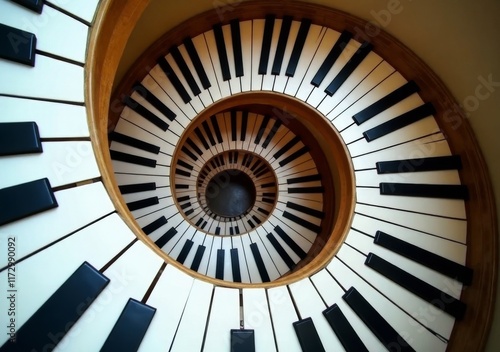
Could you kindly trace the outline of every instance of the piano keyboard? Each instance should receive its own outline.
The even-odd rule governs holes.
[[[1,300],[1,325],[10,329],[0,337],[0,351],[37,350],[156,350],[160,346],[173,351],[356,351],[370,350],[446,351],[456,321],[465,317],[471,308],[461,301],[462,285],[474,285],[472,269],[466,266],[468,203],[471,191],[461,181],[459,170],[467,166],[451,149],[435,118],[435,108],[419,96],[417,83],[408,81],[377,53],[376,45],[359,41],[347,30],[340,32],[305,19],[270,15],[248,20],[233,19],[182,41],[161,57],[142,80],[129,87],[119,119],[108,137],[115,181],[131,214],[119,214],[113,207],[93,153],[85,113],[84,77],[88,38],[99,1],[60,1],[14,0],[0,3],[0,106],[3,112],[0,122],[0,236],[3,252],[15,246],[15,253],[0,262],[0,290],[13,300]],[[286,275],[301,267],[334,225],[335,216],[325,204],[343,192],[328,187],[323,159],[315,155],[316,146],[292,122],[278,113],[264,115],[248,106],[236,106],[206,115],[206,110],[225,100],[261,91],[287,97],[317,111],[338,135],[352,164],[356,190],[353,217],[339,252],[328,254],[329,262],[317,270],[288,281]],[[245,174],[255,188],[255,202],[241,214],[225,216],[212,211],[209,196],[217,177],[232,172]],[[121,216],[132,216],[143,232],[139,237],[127,227]]]

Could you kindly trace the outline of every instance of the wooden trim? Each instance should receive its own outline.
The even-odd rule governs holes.
[[[421,89],[422,99],[433,103],[437,110],[436,119],[448,141],[452,152],[461,156],[465,168],[460,173],[462,182],[469,187],[470,199],[467,203],[468,225],[468,244],[467,263],[474,271],[473,285],[462,292],[462,300],[470,306],[463,320],[456,322],[448,348],[451,351],[479,351],[484,349],[491,325],[495,298],[498,260],[497,224],[495,204],[487,168],[468,121],[449,91],[429,67],[410,50],[383,30],[370,37],[369,22],[327,7],[292,1],[258,1],[241,2],[223,15],[222,22],[226,23],[233,18],[247,19],[261,17],[271,12],[280,17],[286,14],[299,19],[306,15],[315,23],[339,30],[346,29],[356,34],[360,40],[370,39],[377,53],[393,65],[405,78],[415,80]],[[196,16],[168,32],[144,53],[129,72],[114,94],[109,126],[107,120],[111,86],[118,63],[129,34],[147,4],[148,0],[110,0],[102,5],[92,36],[87,69],[87,91],[92,140],[106,187],[118,211],[137,234],[137,224],[126,215],[128,211],[122,201],[112,174],[111,162],[107,150],[106,128],[113,129],[120,109],[118,102],[121,94],[128,94],[132,83],[143,76],[155,63],[157,57],[168,52],[169,48],[180,43],[184,37],[202,33],[221,21],[216,10]]]

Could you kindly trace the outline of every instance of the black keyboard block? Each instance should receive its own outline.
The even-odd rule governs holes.
[[[326,309],[323,314],[327,320],[342,344],[346,351],[351,352],[368,352],[368,350],[359,337],[337,304],[334,305]]]
[[[449,170],[460,170],[462,167],[461,158],[457,155],[450,156],[422,158],[376,162],[377,174],[399,173],[414,172],[436,171]]]
[[[323,346],[317,331],[315,327],[314,323],[311,318],[306,318],[299,321],[293,323],[294,328],[303,352],[324,352],[325,350]]]
[[[231,352],[255,352],[255,337],[254,330],[246,329],[231,329]]]
[[[34,122],[17,122],[15,123],[0,123],[0,156],[14,155],[34,153],[40,153],[43,151],[37,124]]]
[[[44,178],[39,180],[33,181],[18,185],[0,189],[0,226],[53,208],[58,206],[56,199],[48,179]]]
[[[42,13],[43,8],[43,4],[44,4],[43,0],[11,0],[33,11],[38,13]]]
[[[468,191],[467,186],[461,185],[449,185],[427,184],[392,183],[380,183],[380,194],[385,195],[419,197],[431,198],[452,199],[457,199],[468,200]]]
[[[154,316],[156,309],[130,298],[101,349],[100,352],[130,351],[130,352],[138,350],[141,343]]]
[[[25,323],[17,332],[15,343],[11,343],[10,340],[1,347],[0,351],[4,352],[31,351],[39,351],[46,350],[47,345],[53,348],[62,340],[65,335],[78,320],[106,286],[111,281],[88,263],[84,262],[50,297]]]
[[[35,66],[36,46],[37,39],[34,34],[1,24],[0,25],[0,58],[23,64],[30,66]]]

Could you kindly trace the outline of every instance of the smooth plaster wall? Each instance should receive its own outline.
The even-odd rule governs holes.
[[[494,187],[495,197],[499,215],[500,203],[500,115],[500,4],[499,0],[357,0],[309,0],[308,2],[329,6],[377,23],[383,28],[409,47],[434,70],[450,90],[459,104],[465,104],[465,111],[469,113],[469,119],[486,160]],[[242,0],[204,0],[186,1],[152,0],[131,36],[129,43],[125,50],[117,77],[117,83],[140,54],[159,37],[173,27],[196,14],[227,4],[226,11],[237,5]],[[497,302],[495,317],[486,351],[497,352],[500,348],[500,302]],[[494,82],[488,98],[476,94],[476,87],[481,84],[481,78],[488,80],[488,76]],[[398,13],[385,18],[379,15],[392,6],[396,7]],[[483,88],[479,94],[488,92]]]

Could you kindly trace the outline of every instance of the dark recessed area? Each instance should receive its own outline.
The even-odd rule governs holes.
[[[214,213],[220,216],[227,217],[236,217],[244,214],[251,209],[255,202],[256,198],[256,191],[255,186],[250,177],[240,170],[233,169],[229,169],[216,174],[209,182],[205,191],[205,195],[208,207]]]

